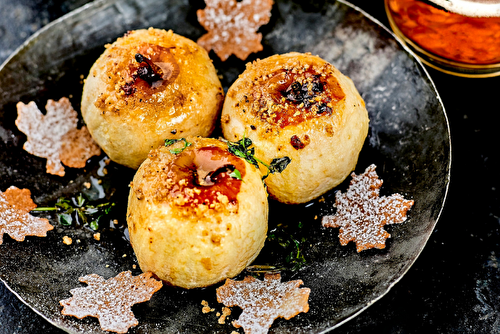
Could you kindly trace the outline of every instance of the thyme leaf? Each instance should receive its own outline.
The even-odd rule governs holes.
[[[242,178],[241,174],[239,170],[235,168],[233,171],[228,174],[229,176],[238,180],[242,180]]]
[[[257,168],[259,168],[258,161],[254,156],[255,152],[255,149],[250,147],[252,144],[252,139],[243,136],[243,138],[236,142],[232,142],[225,140],[223,140],[227,143],[229,152],[239,157],[244,159],[248,162],[253,165]]]
[[[267,178],[270,174],[279,173],[283,172],[291,161],[291,160],[292,159],[287,156],[280,158],[274,158],[269,165],[267,165],[263,164],[267,167],[268,171],[267,173],[263,178],[263,179]]]
[[[71,225],[73,220],[71,215],[66,213],[62,213],[58,215],[58,220],[60,224],[65,226],[69,226]]]
[[[180,148],[172,149],[169,150],[170,153],[174,154],[178,154],[185,150],[188,147],[192,145],[192,143],[188,142],[187,141],[185,138],[180,138],[182,139],[165,139],[165,146],[167,147],[172,145],[176,143],[177,142],[182,141],[184,142],[184,146]]]

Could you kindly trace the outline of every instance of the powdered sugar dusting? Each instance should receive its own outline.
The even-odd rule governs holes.
[[[201,25],[209,32],[196,41],[207,50],[213,50],[224,62],[232,53],[244,61],[250,53],[260,51],[263,49],[261,42],[262,38],[262,34],[256,32],[260,26],[268,23],[271,15],[270,13],[273,2],[272,0],[245,0],[238,2],[235,0],[205,0],[206,8],[197,12],[198,19]]]
[[[385,240],[391,236],[388,232],[384,230],[384,225],[400,223],[404,222],[407,218],[406,213],[414,204],[414,200],[406,200],[402,195],[398,194],[380,197],[379,192],[382,185],[383,181],[379,179],[375,170],[376,166],[372,164],[367,168],[363,174],[358,175],[351,173],[352,178],[350,185],[346,193],[337,192],[336,197],[336,203],[337,211],[334,215],[324,216],[322,219],[323,226],[336,228],[340,227],[339,236],[341,244],[345,245],[351,241],[355,241],[358,252],[367,249],[374,248],[385,249]]]
[[[74,159],[67,158],[69,154],[78,154],[78,160],[84,159],[84,162],[93,155],[100,154],[100,148],[91,140],[90,135],[84,135],[80,134],[67,136],[67,134],[76,129],[78,120],[76,111],[73,109],[69,100],[63,97],[58,101],[48,100],[46,107],[47,115],[43,115],[33,101],[28,103],[27,105],[21,102],[17,103],[18,116],[15,123],[19,130],[26,134],[28,139],[24,145],[24,149],[31,154],[47,159],[46,169],[48,173],[63,176],[65,175],[65,170],[61,163],[61,151],[66,152],[65,161],[69,162],[71,166],[80,167],[84,167],[86,163],[74,163]],[[70,148],[87,147],[83,150],[80,148],[74,151],[69,150],[63,151],[63,147],[64,139],[74,140],[75,138],[85,140],[80,143],[72,145],[64,144]],[[82,155],[82,152],[88,150],[87,155]],[[85,127],[80,131],[87,131]]]
[[[295,316],[301,312],[308,312],[309,308],[308,300],[310,292],[310,288],[298,288],[304,283],[300,280],[296,280],[282,283],[280,274],[266,274],[263,282],[250,276],[245,277],[243,281],[234,281],[230,279],[226,280],[225,284],[217,289],[217,300],[229,307],[238,306],[244,310],[240,316],[234,323],[235,327],[242,327],[247,334],[266,334],[276,318],[282,317],[288,320]]]
[[[146,301],[150,299],[152,295],[162,287],[162,283],[151,277],[153,273],[149,272],[133,277],[130,271],[120,273],[116,276],[106,280],[102,277],[96,274],[92,274],[79,278],[80,281],[89,284],[84,288],[77,288],[70,291],[73,297],[59,302],[63,307],[62,314],[67,315],[71,315],[81,319],[87,316],[97,317],[102,329],[108,331],[113,331],[119,333],[126,333],[130,327],[138,325],[138,321],[131,310],[132,305]]]
[[[24,241],[26,236],[46,236],[47,231],[52,230],[53,226],[49,223],[47,219],[35,217],[29,214],[30,210],[34,209],[36,205],[31,199],[31,192],[27,189],[20,189],[11,185],[5,192],[6,193],[0,191],[0,244],[3,244],[3,234],[6,233],[12,238],[17,241]]]

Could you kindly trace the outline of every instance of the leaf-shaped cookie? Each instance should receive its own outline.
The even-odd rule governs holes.
[[[21,102],[17,103],[18,116],[15,122],[19,130],[26,134],[28,139],[24,145],[24,149],[31,154],[48,159],[47,160],[46,168],[48,173],[62,176],[66,175],[61,160],[69,167],[84,167],[86,162],[91,156],[101,154],[100,149],[90,136],[86,127],[77,130],[77,112],[73,109],[69,100],[63,97],[58,102],[48,99],[46,107],[46,115],[43,115],[33,101],[28,103],[27,105]]]
[[[367,168],[363,174],[358,175],[351,173],[352,178],[350,185],[346,193],[337,192],[335,202],[337,209],[336,214],[322,217],[322,225],[326,227],[340,227],[339,236],[341,244],[345,245],[351,241],[355,241],[358,252],[367,249],[374,248],[385,249],[385,241],[391,235],[384,229],[384,225],[389,224],[403,223],[406,219],[406,213],[413,206],[414,200],[405,200],[401,194],[393,194],[390,196],[379,196],[379,192],[383,182],[378,176],[375,170],[376,166],[372,164]]]
[[[133,276],[129,270],[107,280],[96,274],[92,274],[79,278],[80,281],[88,284],[88,286],[83,288],[78,288],[70,290],[72,297],[59,302],[63,307],[62,314],[67,315],[71,315],[81,319],[87,316],[97,317],[102,329],[108,331],[113,331],[119,333],[126,333],[130,327],[138,325],[138,321],[135,317],[131,309],[134,304],[148,301],[155,292],[159,290],[162,286],[161,282],[151,277],[153,273],[147,272],[137,276]]]
[[[5,233],[9,234],[9,236],[18,241],[24,241],[26,236],[46,236],[47,231],[52,230],[53,226],[49,223],[47,219],[35,217],[29,214],[30,211],[36,207],[36,205],[31,199],[31,192],[27,189],[20,189],[11,185],[5,192],[0,192],[0,244],[3,244],[3,234]]]
[[[263,282],[251,276],[245,277],[243,281],[235,281],[228,278],[224,285],[218,288],[216,292],[218,301],[229,307],[238,306],[244,310],[239,317],[234,323],[235,327],[243,327],[246,334],[266,334],[276,318],[282,317],[288,320],[295,316],[301,312],[308,312],[309,308],[308,300],[310,292],[310,288],[298,288],[304,283],[300,280],[296,280],[282,283],[280,274],[266,274]]]
[[[262,38],[262,33],[256,33],[260,26],[268,23],[270,19],[273,0],[243,0],[238,2],[235,0],[205,0],[206,8],[197,11],[198,21],[209,32],[199,38],[197,42],[207,50],[213,50],[224,62],[232,53],[244,61],[250,53],[260,51],[263,49],[261,42]]]

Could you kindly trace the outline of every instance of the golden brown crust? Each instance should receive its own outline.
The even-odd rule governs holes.
[[[246,175],[246,165],[244,161],[230,153],[227,149],[227,145],[219,140],[207,138],[202,140],[199,138],[189,137],[184,141],[180,141],[166,147],[162,146],[150,152],[146,161],[142,164],[140,172],[135,179],[131,188],[137,199],[148,198],[155,204],[168,204],[175,208],[173,214],[186,217],[191,216],[202,218],[208,210],[219,213],[226,213],[237,212],[238,204],[237,198],[243,181],[232,177],[228,174],[235,169],[240,173],[242,180]],[[171,154],[176,150],[183,151],[179,153]]]
[[[151,29],[131,31],[111,44],[92,67],[85,83],[82,99],[82,114],[91,134],[112,160],[133,168],[137,168],[152,148],[157,148],[165,138],[179,138],[191,135],[209,136],[213,130],[223,101],[223,91],[214,67],[206,51],[191,40],[167,30]]]
[[[269,176],[266,180],[270,194],[278,200],[287,203],[303,203],[321,195],[341,182],[354,168],[368,130],[368,117],[364,102],[351,81],[330,64],[318,57],[309,54],[289,53],[282,55],[277,55],[248,64],[245,71],[228,90],[222,113],[222,129],[225,138],[232,141],[239,140],[245,134],[252,140],[256,148],[256,155],[267,163],[277,157],[289,156],[293,162],[281,173]]]
[[[226,144],[216,139],[193,137],[187,137],[186,142],[180,141],[167,147],[162,147],[152,151],[149,157],[138,170],[131,186],[127,216],[130,239],[142,270],[154,272],[158,277],[174,285],[186,288],[208,286],[226,278],[235,276],[249,264],[258,254],[266,239],[268,210],[267,195],[261,179],[260,172],[247,162],[229,153]],[[228,175],[234,166],[241,174],[242,180]]]

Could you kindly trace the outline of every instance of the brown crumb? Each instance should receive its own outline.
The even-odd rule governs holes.
[[[225,114],[221,116],[221,121],[222,123],[226,123],[226,124],[230,122],[230,116],[227,114]]]
[[[230,315],[231,314],[231,310],[229,308],[225,307],[223,307],[222,312],[222,316],[221,314],[218,320],[218,323],[221,324],[225,324],[226,317]]]
[[[204,300],[202,300],[201,304],[203,305],[202,312],[202,313],[206,314],[207,313],[212,312],[216,309],[212,308],[210,308],[208,302]]]
[[[73,241],[71,240],[73,239],[67,236],[64,236],[63,239],[63,243],[66,245],[71,245]]]
[[[91,183],[89,182],[84,182],[83,185],[88,189],[90,189],[91,185]]]

